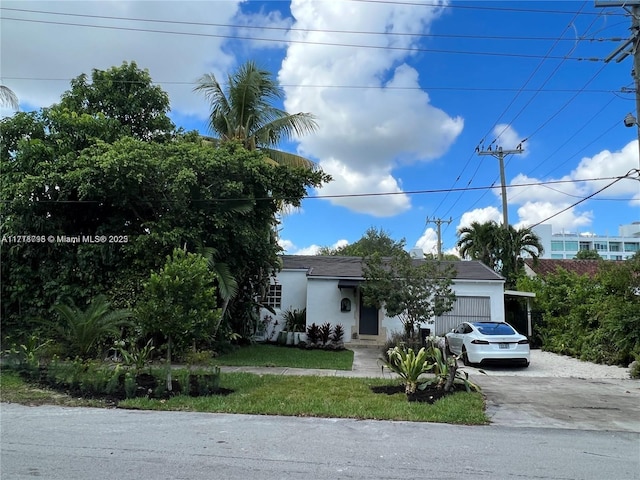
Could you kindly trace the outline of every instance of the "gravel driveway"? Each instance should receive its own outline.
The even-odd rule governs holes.
[[[629,369],[616,366],[601,365],[583,361],[570,357],[539,350],[531,350],[531,361],[529,367],[483,366],[479,368],[471,367],[463,367],[472,375],[478,374],[482,378],[481,370],[490,376],[548,377],[553,378],[611,379],[629,379]]]

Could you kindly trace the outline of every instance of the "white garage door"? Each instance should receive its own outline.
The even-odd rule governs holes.
[[[473,296],[458,296],[452,310],[441,316],[436,317],[435,322],[435,334],[441,336],[462,322],[491,321],[491,309],[489,297]]]

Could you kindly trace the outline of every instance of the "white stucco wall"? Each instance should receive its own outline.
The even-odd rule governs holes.
[[[346,333],[344,340],[349,342],[348,333],[356,323],[357,307],[357,302],[354,296],[354,289],[350,288],[339,289],[337,279],[309,278],[307,293],[307,326],[314,322],[318,325],[328,322],[334,326],[341,323]],[[343,298],[349,299],[351,303],[351,310],[347,312],[341,312],[341,302]]]
[[[314,322],[318,325],[328,322],[332,325],[340,324],[344,327],[345,335],[344,341],[349,343],[352,330],[357,331],[359,308],[359,297],[355,290],[351,288],[338,289],[338,280],[334,278],[307,277],[306,270],[287,270],[278,273],[277,280],[282,286],[282,295],[281,308],[276,310],[278,322],[276,333],[282,330],[284,322],[280,316],[282,312],[291,309],[307,308],[307,326]],[[490,297],[491,315],[493,321],[505,321],[504,304],[504,286],[502,282],[456,280],[452,287],[457,296]],[[394,332],[403,332],[403,326],[398,317],[389,317],[385,316],[381,326],[386,330],[386,334],[389,338]],[[345,297],[351,301],[351,310],[347,312],[341,312],[341,302]],[[264,309],[261,317],[269,313]]]

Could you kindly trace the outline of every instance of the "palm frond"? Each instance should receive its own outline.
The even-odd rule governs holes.
[[[292,167],[300,167],[314,170],[318,168],[317,164],[307,158],[294,154],[270,148],[263,148],[259,149],[268,156],[267,157],[279,165],[282,165]]]
[[[15,110],[19,109],[19,101],[17,95],[8,87],[4,85],[0,85],[0,105],[5,105]]]

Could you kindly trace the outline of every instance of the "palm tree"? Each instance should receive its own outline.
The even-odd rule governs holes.
[[[501,264],[501,273],[505,278],[508,287],[514,287],[517,279],[524,267],[523,253],[529,255],[535,262],[543,252],[543,247],[538,236],[529,228],[524,228],[516,229],[509,224],[508,229],[502,229],[501,251],[500,256]]]
[[[301,135],[315,131],[317,126],[313,116],[308,113],[289,114],[285,111],[272,106],[272,102],[280,100],[285,96],[270,72],[261,69],[252,61],[247,61],[233,74],[228,76],[226,90],[222,87],[213,74],[205,74],[198,81],[194,91],[202,92],[210,103],[211,109],[209,120],[209,128],[217,137],[213,142],[240,141],[247,150],[259,150],[265,153],[272,162],[283,165],[314,168],[314,163],[304,157],[274,149],[278,144],[294,135]]]
[[[19,102],[18,98],[14,92],[9,88],[3,85],[0,85],[0,105],[5,106],[5,105],[16,110],[19,108]]]
[[[457,245],[461,257],[480,261],[491,268],[495,268],[498,261],[497,253],[499,248],[501,227],[495,221],[485,222],[486,223],[473,222],[470,226],[461,228],[458,232],[459,238]]]

